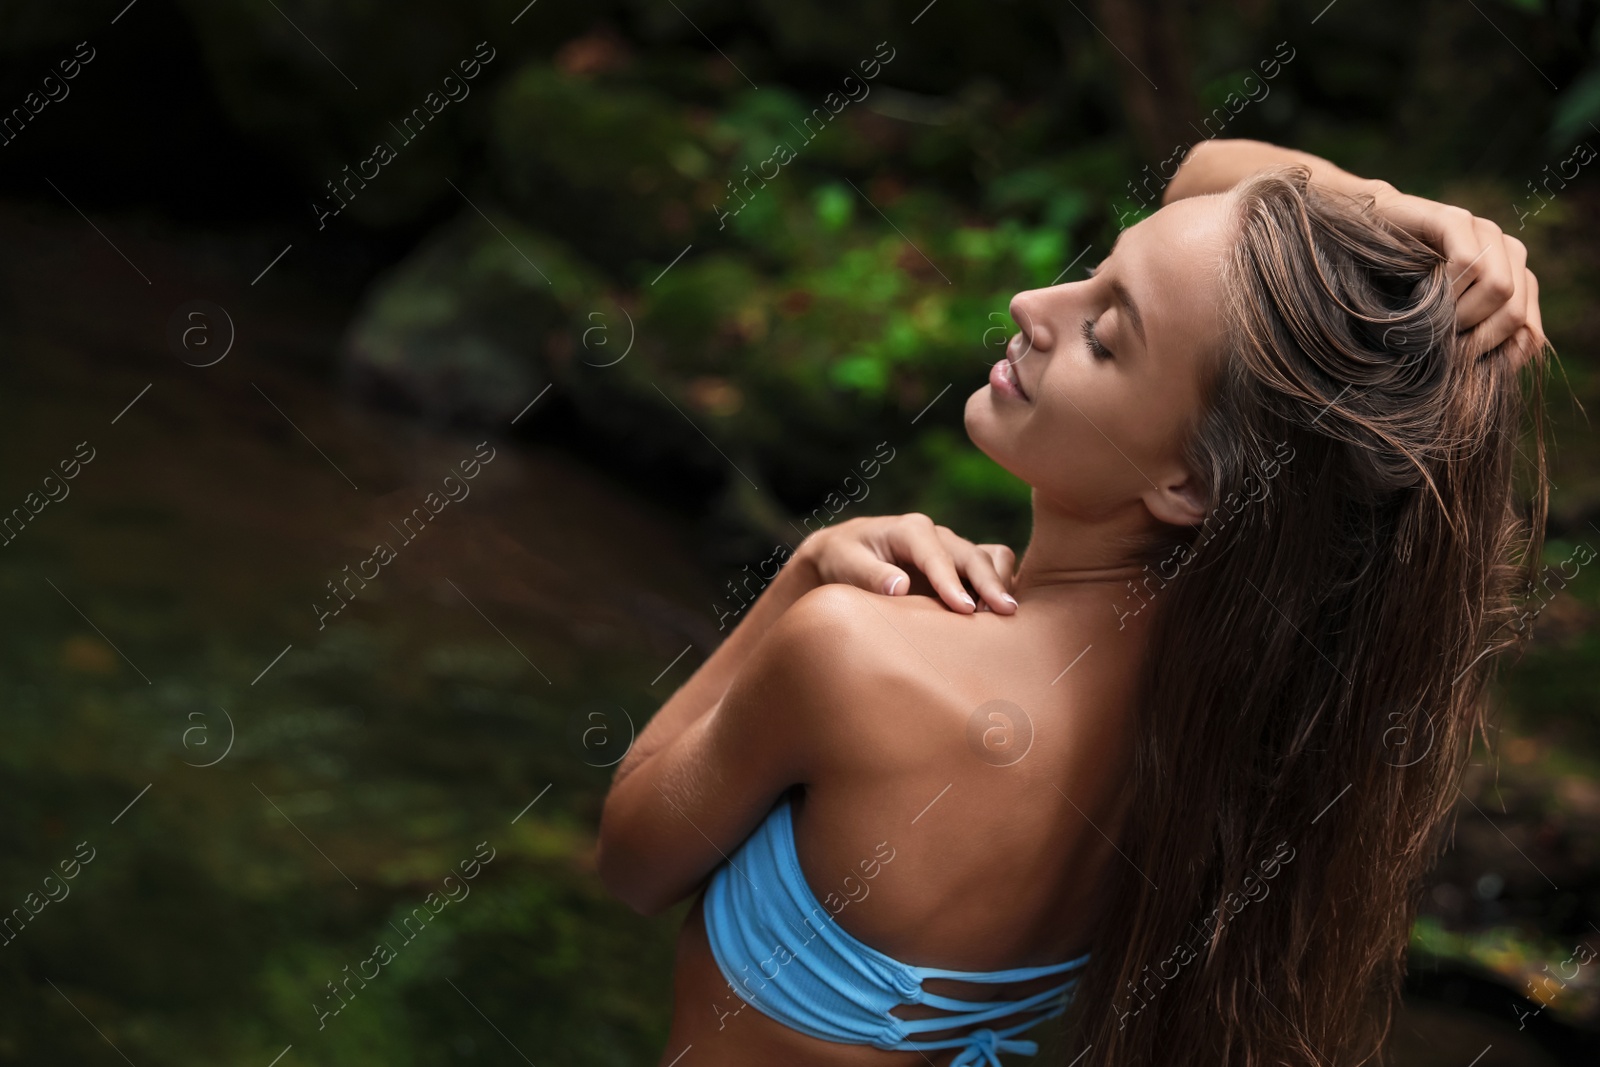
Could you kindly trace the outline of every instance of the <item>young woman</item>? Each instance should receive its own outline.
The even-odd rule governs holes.
[[[1073,1005],[1072,1056],[1086,1066],[1356,1064],[1379,1048],[1396,998],[1420,877],[1435,856],[1495,653],[1515,643],[1505,628],[1519,571],[1537,561],[1546,502],[1539,374],[1533,374],[1531,520],[1512,486],[1524,410],[1518,367],[1546,349],[1524,247],[1486,220],[1355,177],[1320,159],[1256,142],[1211,140],[1191,151],[1155,214],[1126,230],[1089,279],[1017,294],[1010,309],[1021,330],[965,410],[972,442],[1033,488],[1033,534],[1018,569],[1005,546],[970,544],[921,515],[850,520],[807,538],[726,641],[660,710],[619,768],[601,820],[600,873],[613,892],[645,914],[697,895],[680,936],[672,1030],[663,1065],[967,1066],[1037,1049],[1022,1033]]]

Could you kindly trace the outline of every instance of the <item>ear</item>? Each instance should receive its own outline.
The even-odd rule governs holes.
[[[1206,517],[1206,500],[1195,478],[1188,471],[1179,471],[1174,475],[1160,481],[1144,495],[1144,500],[1152,516],[1164,523],[1179,526],[1199,525]]]

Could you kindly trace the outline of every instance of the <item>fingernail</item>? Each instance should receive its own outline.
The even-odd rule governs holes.
[[[886,594],[892,596],[899,583],[904,580],[904,576],[896,576],[889,585]]]
[[[1002,600],[1013,608],[1018,607],[1018,603],[1013,597],[1008,594],[1003,594],[1001,598]]]
[[[975,603],[970,596],[962,593],[961,600],[970,608],[974,608],[976,607]]]

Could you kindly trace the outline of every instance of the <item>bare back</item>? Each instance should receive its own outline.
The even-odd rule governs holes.
[[[1026,604],[1013,616],[954,614],[929,597],[887,598],[839,588],[835,598],[848,606],[848,654],[815,669],[848,676],[848,706],[838,708],[826,768],[795,797],[795,845],[811,891],[844,929],[870,946],[909,964],[965,970],[994,970],[1059,963],[1087,951],[1111,865],[1126,863],[1112,843],[1120,828],[1131,749],[1131,712],[1146,623],[1133,619],[1119,631],[1110,583],[1063,587]],[[709,953],[697,901],[680,942],[672,1052],[693,1043],[680,1067],[783,1056],[785,1062],[856,1065],[926,1062],[920,1053],[890,1052],[813,1040],[744,1007],[728,988]],[[1034,987],[978,987],[945,982],[928,990],[979,999],[1013,996]]]

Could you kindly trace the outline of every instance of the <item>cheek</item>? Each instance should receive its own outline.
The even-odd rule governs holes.
[[[1030,457],[1028,475],[1029,482],[1057,496],[1098,496],[1110,487],[1118,470],[1127,466],[1107,439],[1107,432],[1115,439],[1115,429],[1104,425],[1103,420],[1090,421],[1090,417],[1063,404],[1066,409],[1041,412],[1033,424],[1027,427],[1021,443],[1024,453]]]
[[[1065,502],[1069,499],[1093,508],[1143,492],[1150,483],[1141,471],[1151,468],[1147,438],[1153,429],[1152,414],[1135,405],[1130,409],[1119,402],[1112,383],[1077,381],[1068,395],[1066,384],[1053,388],[1026,423],[1018,427],[1013,444],[1019,458],[1012,470],[1031,484]]]
[[[1052,451],[1086,461],[1100,462],[1104,453],[1116,454],[1111,441],[1121,445],[1126,415],[1120,408],[1122,403],[1113,371],[1100,366],[1083,366],[1059,361],[1049,366],[1049,371],[1038,384],[1039,395],[1027,431],[1035,444],[1052,443]]]

